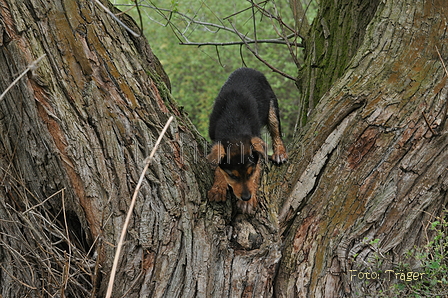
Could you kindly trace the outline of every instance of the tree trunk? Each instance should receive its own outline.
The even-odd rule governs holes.
[[[387,289],[389,281],[385,275],[369,282],[351,274],[392,270],[405,262],[405,253],[427,242],[425,226],[439,215],[448,202],[448,191],[447,76],[437,50],[445,60],[448,49],[446,25],[448,6],[445,1],[393,0],[379,3],[376,13],[366,30],[363,42],[342,75],[320,101],[311,120],[297,141],[303,150],[294,150],[291,165],[281,177],[289,185],[279,217],[286,243],[276,282],[277,297],[330,297],[367,295],[378,296],[381,290]],[[410,271],[419,269],[414,259]],[[397,281],[394,275],[389,282]]]
[[[314,20],[308,38],[305,42],[306,47],[304,52],[305,56],[305,66],[300,70],[297,85],[301,93],[299,107],[299,113],[297,127],[301,128],[307,123],[309,115],[311,114],[322,96],[329,90],[336,80],[344,74],[347,66],[355,55],[359,47],[362,43],[366,32],[366,28],[374,16],[378,6],[379,0],[364,1],[362,0],[344,0],[340,1],[326,0],[321,0],[318,14]]]
[[[206,190],[202,185],[211,183],[208,166],[203,161],[203,140],[176,107],[166,86],[170,83],[144,38],[132,36],[93,1],[18,1],[0,0],[1,28],[1,90],[5,90],[11,82],[40,56],[45,55],[9,92],[0,102],[0,178],[1,218],[0,285],[2,297],[14,297],[23,293],[33,297],[59,294],[74,297],[100,296],[107,284],[114,251],[131,197],[144,164],[144,160],[151,150],[166,119],[173,113],[178,119],[168,132],[145,179],[137,204],[115,285],[117,298],[129,290],[134,298],[139,293],[159,297],[167,287],[178,287],[169,277],[181,274],[184,260],[175,261],[181,253],[186,258],[188,235],[200,210],[204,210]],[[139,29],[123,14],[121,19],[137,33]],[[185,252],[177,251],[181,244]]]
[[[260,193],[261,202],[255,216],[238,215],[233,198],[225,203],[208,203],[205,192],[211,187],[212,173],[205,160],[206,143],[176,106],[169,93],[169,81],[144,38],[131,35],[92,0],[68,0],[51,2],[0,0],[0,64],[4,70],[0,82],[0,90],[5,90],[17,76],[39,57],[46,54],[0,101],[0,294],[4,297],[31,296],[104,297],[115,249],[129,204],[144,163],[168,116],[176,116],[145,176],[119,264],[113,297],[272,297],[355,296],[357,292],[374,293],[382,284],[351,280],[350,270],[365,270],[368,263],[388,270],[405,251],[425,240],[422,224],[440,213],[448,198],[447,81],[435,46],[442,54],[447,52],[446,24],[448,9],[444,1],[395,0],[374,2],[369,8],[372,15],[369,25],[358,26],[360,40],[348,59],[338,59],[340,72],[329,90],[316,106],[308,124],[292,143],[290,164],[280,167],[266,166]],[[326,78],[319,76],[311,86],[311,76],[304,78],[304,84],[315,88]],[[371,264],[375,252],[388,257],[379,264]],[[119,18],[137,33],[138,29],[125,14]],[[373,239],[380,239],[375,251],[368,242]],[[336,17],[333,13],[327,23],[333,26]],[[342,22],[352,16],[345,14]]]

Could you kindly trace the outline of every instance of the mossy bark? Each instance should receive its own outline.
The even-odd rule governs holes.
[[[93,1],[0,1],[1,41],[0,63],[2,70],[0,90],[4,91],[13,80],[39,57],[45,55],[9,92],[0,102],[0,164],[1,236],[0,255],[1,297],[13,297],[27,293],[33,297],[65,293],[71,297],[99,296],[106,286],[114,252],[128,206],[144,163],[169,115],[176,116],[175,123],[171,126],[145,179],[137,204],[115,285],[117,298],[129,290],[136,296],[135,292],[150,293],[148,286],[143,292],[143,283],[132,289],[132,283],[144,278],[168,282],[176,266],[176,255],[167,249],[182,242],[186,233],[176,226],[192,222],[186,219],[204,208],[205,187],[199,185],[211,183],[208,165],[201,161],[204,154],[204,141],[177,108],[168,90],[169,81],[145,39],[130,34]],[[125,14],[121,19],[137,33],[139,29]],[[156,254],[157,262],[147,263]],[[169,260],[171,265],[166,265],[164,259]]]
[[[302,128],[307,122],[310,115],[324,94],[329,90],[336,80],[344,74],[348,65],[362,43],[368,25],[373,17],[380,2],[379,0],[368,1],[360,0],[346,0],[340,1],[324,0],[320,2],[318,14],[314,20],[308,35],[305,41],[305,51],[304,49],[305,61],[303,67],[299,71],[297,86],[300,91],[300,96],[297,127]]]
[[[408,251],[425,243],[428,237],[425,226],[446,208],[448,201],[448,175],[447,76],[439,52],[446,64],[448,5],[443,1],[395,1],[381,1],[365,33],[364,39],[348,65],[317,105],[304,131],[295,141],[300,147],[291,152],[292,161],[282,178],[288,190],[279,216],[285,236],[285,247],[276,282],[277,297],[334,297],[366,295],[375,296],[387,293],[389,284],[400,280],[393,278],[389,280],[384,276],[369,280],[351,276],[352,272],[377,273],[398,269],[398,264],[409,264],[408,271],[423,271],[414,260],[403,258]]]
[[[445,26],[448,10],[444,1],[393,0],[376,2],[364,1],[355,9],[352,2],[322,1],[331,31],[328,36],[314,24],[316,44],[318,72],[303,78],[304,86],[324,86],[312,95],[313,108],[306,125],[290,146],[290,163],[281,167],[266,165],[260,189],[260,203],[255,216],[239,215],[232,197],[225,203],[208,203],[206,194],[212,182],[212,172],[205,160],[207,146],[170,97],[167,78],[144,38],[132,36],[92,0],[68,0],[51,2],[0,0],[0,65],[4,71],[0,83],[2,91],[37,58],[46,55],[0,102],[0,288],[2,297],[39,296],[102,297],[105,291],[118,237],[143,164],[166,120],[171,114],[177,117],[168,131],[146,176],[133,215],[117,274],[113,297],[269,297],[356,296],[358,292],[373,293],[384,284],[350,280],[350,270],[367,271],[369,265],[389,269],[407,249],[424,241],[423,224],[446,205],[448,188],[447,80],[435,46],[442,54],[448,52]],[[136,25],[123,14],[119,17],[137,33]],[[375,254],[387,257],[385,262],[374,263]],[[340,32],[332,24],[346,24]],[[342,43],[353,52],[344,54]],[[340,23],[333,20],[340,10]],[[363,20],[363,11],[373,14]],[[342,39],[339,51],[335,37]]]
[[[243,216],[234,216],[230,200],[225,204],[209,204],[205,196],[212,183],[212,172],[205,159],[207,144],[177,107],[169,92],[169,81],[144,37],[134,37],[92,0],[69,0],[46,2],[35,0],[22,1],[0,0],[1,32],[0,63],[3,73],[0,79],[0,89],[4,90],[17,76],[37,59],[46,54],[0,102],[0,293],[1,297],[42,296],[103,297],[107,286],[115,249],[132,195],[144,164],[166,120],[173,114],[176,118],[166,134],[146,175],[135,207],[117,273],[112,297],[214,297],[239,296],[250,293],[260,297],[273,294],[272,282],[279,259],[280,244],[275,232],[277,224],[262,203],[258,214],[250,222]],[[140,31],[125,14],[118,17],[135,32]]]

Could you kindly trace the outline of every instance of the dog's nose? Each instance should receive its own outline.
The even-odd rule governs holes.
[[[245,193],[243,193],[241,197],[242,200],[245,201],[249,201],[251,198],[251,193],[249,192]]]

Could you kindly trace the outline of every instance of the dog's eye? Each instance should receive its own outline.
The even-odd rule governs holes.
[[[251,166],[246,169],[246,173],[248,176],[252,175],[253,171],[253,167]]]
[[[239,174],[237,171],[230,171],[226,170],[227,175],[232,179],[235,180],[239,180],[240,175]]]

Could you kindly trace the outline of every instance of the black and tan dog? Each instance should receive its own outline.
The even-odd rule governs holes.
[[[211,152],[207,157],[208,161],[216,166],[214,184],[208,193],[209,201],[225,201],[227,189],[229,185],[238,199],[238,205],[245,213],[251,213],[257,204],[256,194],[260,179],[262,158],[266,158],[266,144],[261,138],[261,128],[267,125],[273,144],[273,155],[269,158],[279,165],[287,160],[287,153],[281,137],[281,131],[277,99],[271,87],[263,74],[250,68],[241,68],[232,73],[221,89],[216,99],[210,119],[209,135],[213,143]]]

